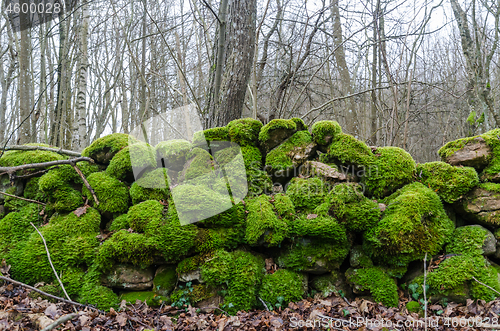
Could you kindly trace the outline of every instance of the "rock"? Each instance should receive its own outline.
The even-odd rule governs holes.
[[[470,227],[478,227],[483,229],[487,232],[486,237],[483,243],[482,249],[483,251],[483,255],[488,256],[495,254],[496,250],[497,241],[493,233],[488,230],[480,225],[470,225]]]
[[[195,305],[200,308],[203,313],[214,313],[221,304],[223,303],[224,299],[221,295],[215,294],[215,295],[209,298],[201,300]]]
[[[176,285],[177,281],[176,266],[174,265],[165,265],[161,266],[156,270],[154,279],[153,280],[153,291],[159,295],[168,296],[174,289]]]
[[[154,273],[152,268],[143,269],[130,265],[120,264],[113,267],[111,271],[101,277],[102,284],[109,287],[137,291],[151,289],[153,285],[153,277]]]
[[[291,120],[279,119],[275,119],[271,121],[260,130],[259,137],[260,144],[265,153],[267,153],[276,147],[289,138],[298,131],[297,125],[298,124]],[[299,125],[299,129],[303,127],[302,125]]]
[[[191,143],[188,141],[180,139],[176,139],[158,143],[155,148],[156,150],[157,159],[161,161],[164,167],[171,169],[175,171],[181,171],[186,161],[187,154],[188,154],[192,147]]]
[[[373,266],[373,263],[369,257],[364,251],[361,245],[355,245],[357,246],[353,246],[350,252],[350,263],[351,267],[355,268],[362,267],[369,267]]]
[[[11,184],[8,173],[0,176],[0,192],[8,192],[6,191],[14,186],[16,187],[15,192],[10,194],[13,194],[17,196],[22,196],[24,189],[24,187],[23,182],[18,180],[14,181],[14,185],[11,185]],[[0,195],[0,201],[4,201],[5,199],[5,195]]]
[[[352,291],[347,283],[344,275],[339,271],[335,270],[331,272],[331,273],[313,278],[311,284],[312,288],[321,293],[324,298],[334,295],[335,296],[341,296],[352,297]]]
[[[490,227],[497,227],[500,223],[500,192],[493,191],[493,185],[500,185],[498,184],[486,183],[489,185],[481,184],[475,188],[466,196],[462,202],[457,204],[456,210],[465,218],[470,221]]]
[[[191,282],[196,281],[200,283],[204,283],[204,281],[201,276],[201,272],[199,268],[198,269],[187,272],[181,273],[179,275],[179,281],[184,282]]]
[[[336,169],[324,163],[316,161],[306,161],[299,169],[301,175],[305,177],[319,177],[327,181],[332,182],[339,182],[347,180],[347,176],[343,173],[340,172]]]
[[[446,162],[452,165],[457,165],[470,166],[479,169],[484,168],[488,163],[490,159],[491,155],[491,149],[487,144],[484,138],[480,137],[476,137],[470,141],[465,144],[462,148],[455,151],[448,156],[441,155],[444,162]]]

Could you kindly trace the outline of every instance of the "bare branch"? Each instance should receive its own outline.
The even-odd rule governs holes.
[[[75,152],[76,151],[65,150],[61,148],[60,149],[47,147],[39,146],[32,146],[18,145],[14,145],[12,146],[8,146],[4,148],[0,148],[0,150],[8,151],[13,150],[21,150],[25,151],[36,150],[49,151],[64,155],[79,157],[81,156],[81,153]]]
[[[5,195],[10,197],[17,198],[17,199],[33,203],[39,204],[45,206],[46,206],[46,204],[39,201],[28,199],[14,195],[8,193],[2,192],[0,192],[0,195]]]

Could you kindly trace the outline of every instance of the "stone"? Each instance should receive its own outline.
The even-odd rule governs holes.
[[[460,149],[456,151],[452,155],[443,158],[443,161],[455,166],[459,165],[466,166],[470,166],[479,169],[484,168],[489,162],[491,155],[491,150],[482,137],[477,137],[472,140],[468,142]]]
[[[0,192],[5,192],[13,186],[17,187],[16,188],[15,193],[11,193],[11,194],[15,194],[17,196],[21,196],[23,195],[24,187],[23,182],[19,180],[15,180],[13,185],[11,185],[10,179],[8,174],[5,174],[0,176]],[[0,201],[4,201],[5,199],[5,195],[0,194]]]
[[[155,273],[155,276],[153,280],[153,291],[159,295],[168,296],[175,288],[177,281],[176,265],[163,265],[158,268]]]
[[[497,241],[495,237],[492,232],[485,228],[480,225],[471,225],[468,227],[478,227],[484,229],[487,233],[485,240],[484,240],[482,248],[484,257],[485,256],[489,256],[495,254],[496,250]]]
[[[201,276],[201,272],[199,268],[188,272],[180,273],[179,276],[179,281],[184,282],[191,282],[196,281],[200,283],[204,283],[204,281]]]
[[[370,258],[364,251],[361,245],[355,245],[357,246],[353,246],[350,252],[350,263],[351,267],[355,268],[362,267],[369,267],[373,266],[373,264]]]
[[[141,268],[131,265],[122,264],[118,264],[111,269],[111,271],[101,277],[101,281],[102,285],[114,288],[130,290],[131,291],[139,291],[151,289],[153,285],[153,277],[154,273],[152,268],[141,269]]]
[[[476,187],[466,196],[462,202],[457,204],[457,211],[467,220],[489,227],[498,227],[500,224],[500,193],[492,191],[490,191],[480,187]]]
[[[319,177],[329,182],[339,182],[347,180],[347,176],[343,173],[340,172],[336,169],[324,163],[316,161],[306,161],[300,168],[300,174],[305,177]]]
[[[332,296],[352,297],[352,291],[350,287],[347,283],[345,277],[341,271],[335,270],[330,273],[325,275],[318,276],[312,279],[311,283],[311,287],[320,293],[323,298],[324,298],[334,295]]]

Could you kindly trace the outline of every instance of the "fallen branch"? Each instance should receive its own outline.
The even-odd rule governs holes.
[[[1,195],[4,195],[15,198],[32,203],[40,204],[41,205],[46,206],[46,204],[39,201],[28,199],[14,195],[7,193],[4,192],[0,192]]]
[[[267,311],[270,311],[267,305],[263,300],[263,298],[262,300],[259,296],[258,298],[262,304],[263,304]]]
[[[424,327],[425,331],[427,331],[427,305],[426,286],[427,269],[426,262],[427,256],[427,252],[425,253],[424,262],[424,278],[423,287],[424,305],[424,320],[425,322]]]
[[[478,280],[473,276],[472,279],[479,283],[480,284],[488,288],[496,293],[500,295],[500,292],[499,292],[491,287],[483,283]]]
[[[42,331],[48,331],[53,329],[59,325],[73,319],[74,318],[78,316],[78,314],[76,313],[70,313],[72,314],[68,314],[61,317],[46,327],[41,330]]]
[[[27,288],[31,290],[39,293],[47,297],[66,303],[85,308],[89,308],[96,311],[101,312],[100,310],[91,306],[86,305],[70,300],[65,299],[45,292],[29,285],[20,282],[4,276],[0,276],[0,280],[3,280],[11,283],[17,285]]]
[[[48,147],[39,146],[35,146],[14,145],[12,145],[14,146],[8,146],[4,148],[0,148],[0,150],[8,151],[13,150],[24,150],[22,151],[36,150],[49,151],[64,155],[79,157],[82,155],[78,152],[67,150]]]
[[[16,171],[30,169],[35,169],[44,168],[57,165],[70,164],[83,161],[93,163],[95,162],[89,157],[78,157],[73,159],[67,160],[59,160],[40,163],[28,164],[10,167],[0,167],[0,172],[11,174],[15,173]]]
[[[95,203],[95,205],[99,205],[99,201],[97,197],[95,192],[89,183],[84,175],[81,171],[76,164],[76,162],[72,162],[71,165],[79,175],[83,181],[84,184],[91,193],[94,199]]]
[[[50,253],[47,246],[46,242],[43,236],[36,226],[31,222],[30,223],[35,229],[38,233],[42,239],[45,247],[49,262],[56,277],[66,297],[70,302],[71,300],[71,299],[67,293],[62,282],[59,277],[51,260]],[[75,310],[76,312],[76,308],[74,306]]]

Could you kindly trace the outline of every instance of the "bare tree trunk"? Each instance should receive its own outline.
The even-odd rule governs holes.
[[[87,110],[86,102],[87,94],[87,81],[88,59],[88,34],[89,16],[88,3],[84,3],[82,6],[82,17],[79,34],[79,53],[78,62],[77,85],[76,108],[75,116],[77,120],[74,126],[76,132],[73,136],[73,148],[80,152],[85,147],[87,136],[87,128],[86,124]]]
[[[18,139],[18,144],[25,144],[30,142],[31,138],[31,123],[29,118],[31,109],[30,96],[30,79],[29,75],[30,61],[31,46],[29,32],[29,28],[21,29],[20,47],[19,51],[19,87],[20,109],[19,108],[20,121],[24,121],[21,126]],[[28,14],[24,13],[21,10],[19,14],[21,22],[27,22],[28,22]],[[23,23],[20,25],[23,26]],[[27,23],[24,25],[27,26]]]

